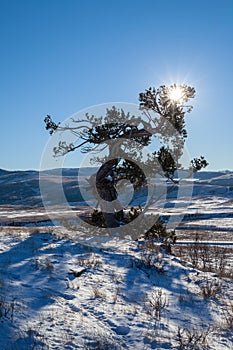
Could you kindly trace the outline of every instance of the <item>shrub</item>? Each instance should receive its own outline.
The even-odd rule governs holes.
[[[203,284],[200,284],[199,286],[201,290],[202,295],[204,299],[214,298],[216,295],[216,294],[220,292],[222,288],[222,284],[214,280],[210,280],[206,279]]]
[[[207,338],[211,331],[211,329],[209,326],[206,330],[202,329],[193,328],[191,329],[178,327],[177,333],[177,337],[178,349],[181,350],[201,350],[208,349],[208,345]]]
[[[224,302],[223,312],[224,318],[224,327],[231,329],[233,329],[233,301],[229,299],[225,299]]]
[[[146,311],[150,317],[160,320],[163,313],[166,309],[168,307],[168,303],[167,298],[162,289],[155,289],[151,294],[150,296],[146,298],[145,303],[145,307]]]

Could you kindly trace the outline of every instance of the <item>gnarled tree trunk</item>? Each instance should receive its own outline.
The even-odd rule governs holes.
[[[118,164],[118,159],[114,159],[108,161],[101,166],[96,175],[96,188],[98,193],[99,199],[99,204],[103,213],[108,228],[114,227],[118,227],[120,222],[123,218],[123,209],[121,204],[117,198],[117,192],[115,187],[114,180],[113,167]]]

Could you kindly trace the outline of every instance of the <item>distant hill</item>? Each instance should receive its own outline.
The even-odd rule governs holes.
[[[36,206],[41,206],[43,205],[40,192],[39,181],[39,172],[30,170],[28,171],[8,171],[0,169],[0,205],[13,205]],[[194,196],[203,196],[207,195],[233,197],[233,172],[229,171],[222,172],[218,171],[214,172],[203,171],[195,174],[193,193]],[[79,188],[87,184],[86,179],[91,173],[95,172],[95,168],[83,168],[79,169],[66,168],[62,170],[62,181],[65,195],[68,202],[74,205],[84,205],[83,199]],[[41,172],[50,196],[53,193],[56,197],[56,191],[57,183],[61,177],[61,169],[55,169]],[[141,196],[145,197],[145,191],[139,192],[136,194],[135,198],[139,199]],[[178,190],[174,188],[169,195],[169,197],[175,197]],[[78,176],[79,174],[80,183],[78,183]]]
[[[37,206],[43,205],[40,191],[39,180],[40,174],[43,174],[43,178],[50,193],[50,195],[53,191],[56,196],[56,189],[57,183],[61,177],[62,173],[62,181],[66,197],[69,203],[82,205],[83,199],[79,190],[80,184],[77,182],[79,171],[81,180],[89,176],[89,174],[93,172],[93,168],[84,168],[80,171],[78,168],[70,169],[65,169],[60,170],[60,169],[47,170],[40,173],[37,171],[8,171],[0,169],[0,206],[5,204],[12,205]]]

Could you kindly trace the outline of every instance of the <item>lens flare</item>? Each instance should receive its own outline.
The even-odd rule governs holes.
[[[182,88],[183,87],[178,86],[175,86],[171,87],[169,95],[170,100],[174,102],[182,102],[184,95]]]

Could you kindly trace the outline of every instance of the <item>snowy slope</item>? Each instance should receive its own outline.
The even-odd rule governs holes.
[[[19,349],[139,349],[180,349],[181,339],[185,343],[189,331],[198,341],[196,347],[185,347],[185,349],[208,349],[217,350],[232,349],[233,343],[232,333],[226,324],[225,309],[226,302],[233,299],[233,282],[229,279],[220,279],[216,275],[195,270],[190,264],[182,264],[177,257],[154,253],[153,263],[149,266],[136,242],[113,240],[100,245],[85,246],[79,243],[73,236],[72,240],[63,238],[65,232],[56,228],[53,233],[30,234],[23,230],[15,236],[13,230],[9,236],[2,229],[0,244],[0,280],[1,284],[0,301],[0,350]],[[211,282],[216,288],[216,296],[204,299],[200,287]]]

